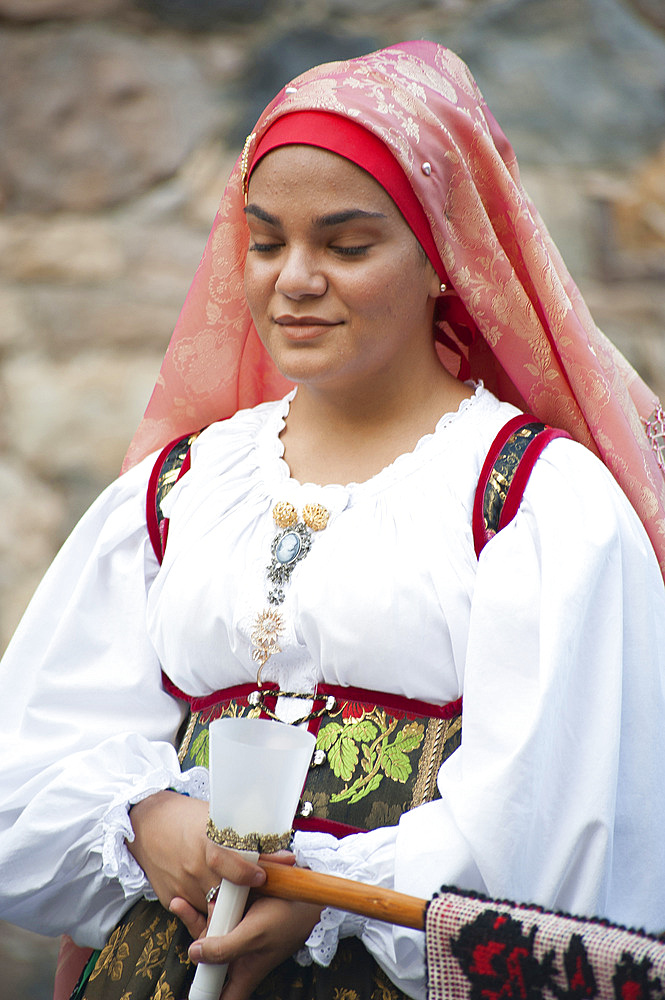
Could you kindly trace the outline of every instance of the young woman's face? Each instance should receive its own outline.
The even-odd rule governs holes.
[[[258,164],[251,178],[246,216],[251,235],[245,270],[245,293],[259,336],[282,374],[294,382],[343,389],[370,385],[372,379],[401,378],[412,365],[415,351],[433,354],[432,319],[434,301],[439,292],[439,280],[398,209],[383,188],[366,172],[336,154],[306,146],[287,146],[272,151]]]

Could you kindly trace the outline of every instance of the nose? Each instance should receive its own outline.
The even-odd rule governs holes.
[[[289,299],[298,300],[308,297],[319,297],[326,292],[328,285],[327,279],[318,265],[312,252],[305,247],[294,247],[285,252],[279,274],[275,282],[275,290]]]

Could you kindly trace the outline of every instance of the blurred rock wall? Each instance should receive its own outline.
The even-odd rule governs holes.
[[[0,649],[6,643],[41,574],[83,509],[117,472],[127,442],[139,420],[239,145],[261,108],[288,79],[313,63],[358,53],[411,37],[428,37],[454,47],[468,61],[494,111],[518,151],[525,180],[599,322],[655,387],[665,392],[664,292],[665,256],[665,20],[659,0],[557,0],[294,0],[0,0],[0,505]]]
[[[148,397],[234,158],[261,108],[290,77],[317,62],[354,55],[407,38],[427,37],[451,46],[466,59],[520,157],[523,177],[599,322],[651,384],[665,397],[665,13],[659,0],[244,0],[0,0],[0,626],[0,650],[7,642],[39,578],[82,511],[115,474]],[[42,997],[33,955],[14,969],[19,980],[0,983],[0,996]]]

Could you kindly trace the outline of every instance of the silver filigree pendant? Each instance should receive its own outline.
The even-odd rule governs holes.
[[[283,588],[289,581],[294,568],[298,562],[305,558],[310,550],[312,542],[312,533],[309,527],[301,521],[293,525],[285,528],[278,532],[274,538],[271,547],[271,561],[267,568],[267,577],[271,587],[268,594],[268,602],[274,605],[283,603],[285,596]]]

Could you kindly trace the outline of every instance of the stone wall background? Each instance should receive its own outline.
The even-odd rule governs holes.
[[[466,58],[490,105],[517,150],[525,182],[600,324],[660,394],[665,395],[665,16],[660,0],[257,0],[0,0],[0,650],[4,647],[45,568],[83,510],[115,475],[147,400],[233,161],[260,109],[287,80],[314,63],[357,54],[407,38],[426,37],[448,44]],[[1,997],[48,998],[54,950],[40,938],[0,926]]]

